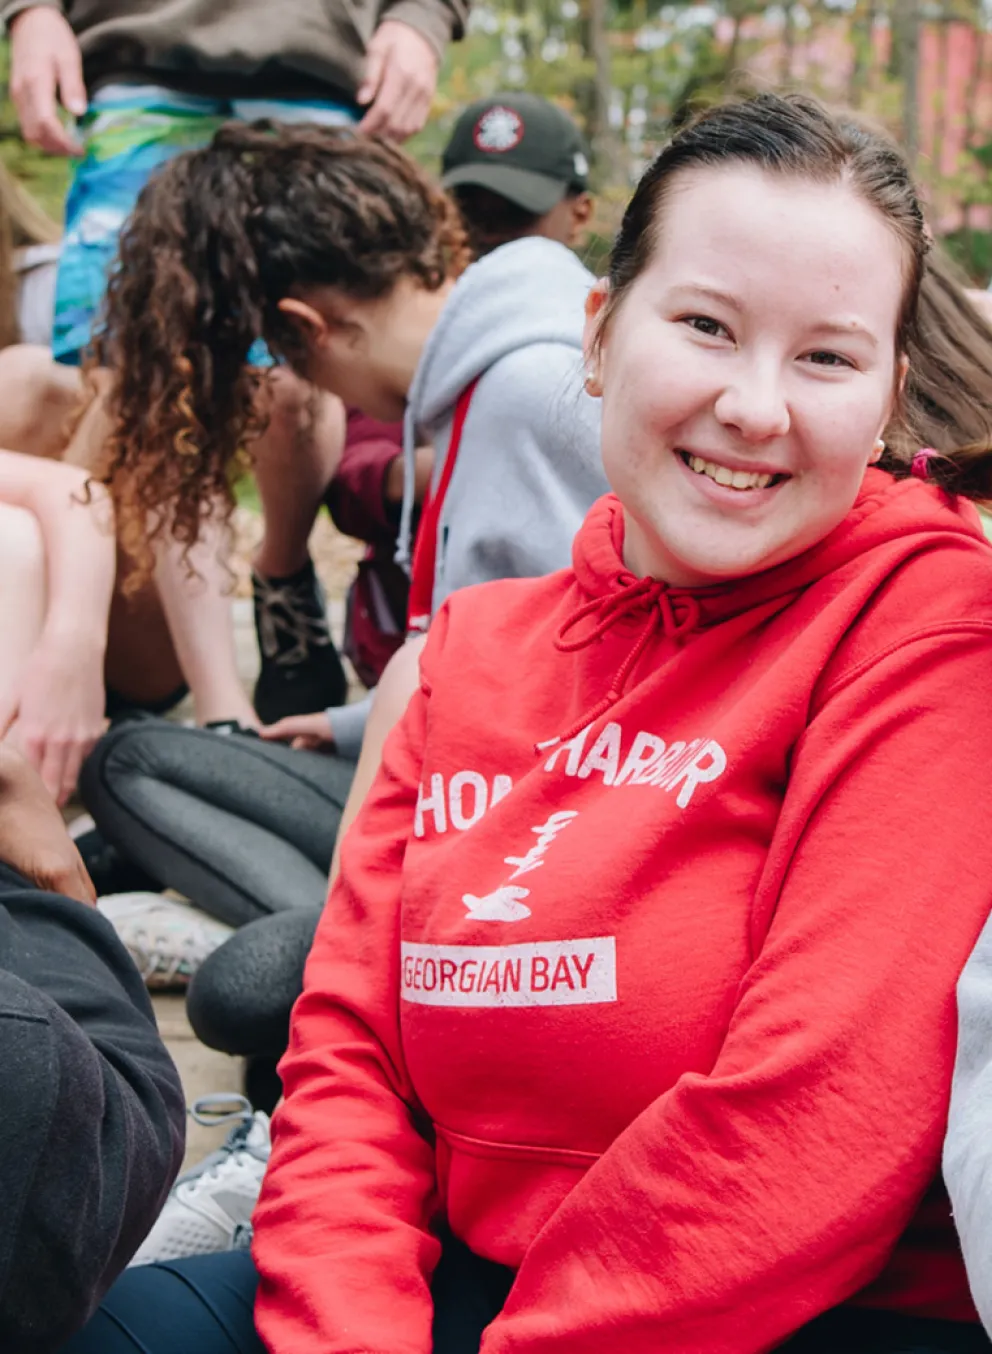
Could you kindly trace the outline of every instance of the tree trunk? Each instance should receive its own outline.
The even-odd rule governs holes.
[[[608,0],[586,0],[583,27],[583,42],[586,56],[593,64],[593,77],[587,90],[586,109],[586,132],[593,154],[599,187],[621,180],[623,173],[609,119],[612,92],[610,53],[608,38]]]
[[[918,0],[895,0],[893,15],[894,37],[898,35],[898,71],[903,87],[903,107],[902,126],[904,147],[910,163],[914,167],[919,148],[919,86],[918,81],[920,34],[920,20]]]

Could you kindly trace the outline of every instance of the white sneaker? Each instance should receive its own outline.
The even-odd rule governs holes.
[[[149,989],[173,989],[186,987],[204,960],[232,934],[232,928],[208,916],[193,906],[152,892],[133,892],[107,895],[98,900],[98,908],[112,924],[131,955]]]
[[[242,1096],[224,1094],[199,1100],[193,1106],[191,1114],[202,1125],[238,1120],[223,1146],[177,1180],[155,1225],[130,1263],[134,1266],[235,1249],[248,1228],[271,1151],[269,1117],[261,1111],[253,1113],[249,1102]],[[218,1112],[208,1112],[213,1105]]]

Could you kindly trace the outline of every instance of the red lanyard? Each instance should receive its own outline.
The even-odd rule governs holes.
[[[436,491],[429,490],[423,505],[414,549],[407,619],[408,633],[422,633],[427,631],[431,619],[437,559],[438,531],[441,514],[461,443],[464,425],[471,400],[479,378],[475,379],[461,394],[456,404],[447,456]]]

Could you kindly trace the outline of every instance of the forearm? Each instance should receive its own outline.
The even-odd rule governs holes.
[[[183,547],[169,537],[159,550],[155,575],[176,653],[193,696],[198,723],[233,719],[250,726],[258,723],[237,671],[230,574],[226,559],[226,528],[214,519],[203,526],[198,544],[184,557]]]

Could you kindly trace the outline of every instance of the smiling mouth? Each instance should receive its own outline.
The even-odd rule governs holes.
[[[691,453],[679,450],[677,454],[686,466],[695,473],[707,476],[719,485],[743,492],[773,487],[791,477],[784,473],[769,473],[753,471],[734,470]]]

